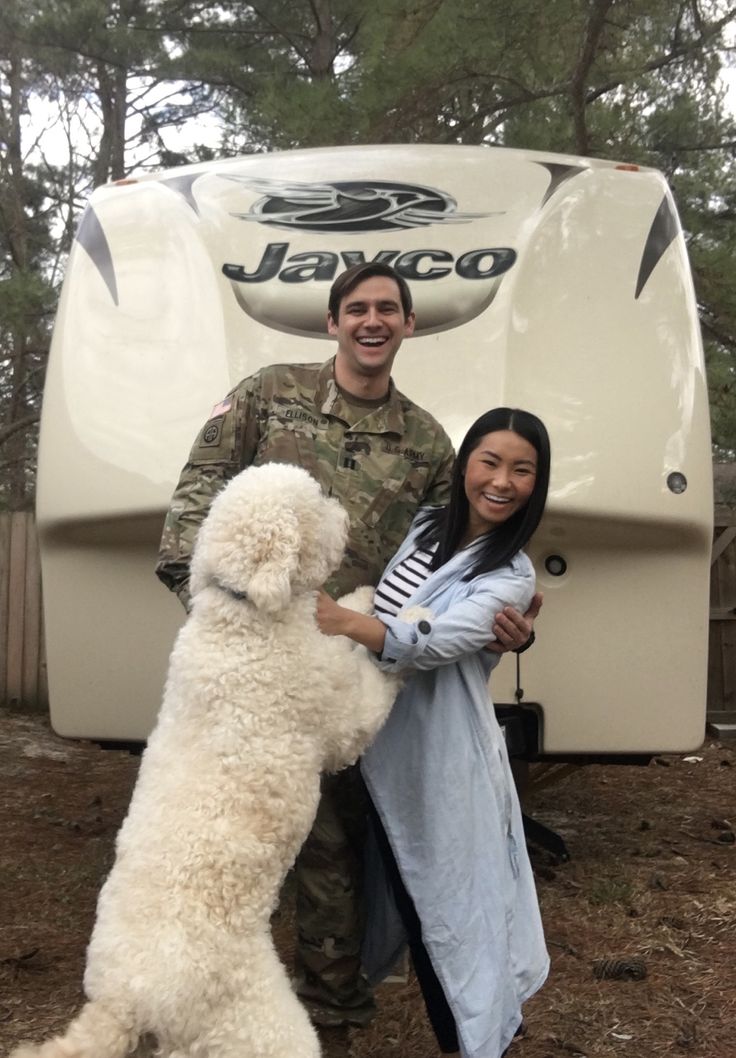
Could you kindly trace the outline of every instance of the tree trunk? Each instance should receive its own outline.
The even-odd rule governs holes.
[[[13,278],[22,277],[28,270],[28,235],[24,201],[21,124],[24,96],[22,60],[15,49],[8,65],[9,112],[3,115],[4,132],[7,144],[7,151],[3,169],[3,182],[6,186],[4,207],[7,217],[5,235],[10,252]],[[24,382],[27,335],[23,333],[16,320],[10,320],[3,336],[8,355],[8,368],[6,414],[6,430],[28,415]],[[20,509],[27,504],[27,485],[25,469],[26,431],[20,428],[9,430],[2,448],[2,460],[5,465],[5,478],[8,486],[6,497],[11,509]]]

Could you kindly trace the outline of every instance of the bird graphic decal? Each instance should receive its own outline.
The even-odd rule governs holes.
[[[253,221],[284,229],[323,232],[347,232],[384,231],[419,228],[441,223],[465,223],[494,214],[457,212],[457,202],[445,192],[424,186],[385,181],[338,181],[330,183],[295,183],[228,175],[224,179],[235,181],[263,196],[246,212],[232,212],[233,216],[246,221]]]

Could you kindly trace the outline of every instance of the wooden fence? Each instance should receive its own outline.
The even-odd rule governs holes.
[[[725,509],[716,508],[714,543],[712,556],[710,598],[711,605],[708,680],[708,718],[712,723],[727,724],[736,724],[736,512]]]
[[[44,650],[40,569],[34,519],[30,512],[0,513],[0,705],[31,710],[46,710],[48,703],[48,696]],[[717,509],[711,577],[711,613],[708,682],[708,719],[714,723],[736,723],[736,513]]]
[[[43,630],[41,580],[38,547],[34,517],[30,512],[4,513],[0,514],[0,704],[13,708],[45,712],[48,706],[48,695]]]

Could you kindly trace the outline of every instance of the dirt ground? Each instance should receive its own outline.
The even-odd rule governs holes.
[[[552,964],[548,984],[526,1007],[526,1035],[513,1045],[508,1058],[569,1058],[573,1056],[736,1058],[736,793],[736,743],[707,742],[693,757],[662,756],[644,768],[590,766],[533,792],[526,809],[565,837],[572,857],[566,864],[533,849],[533,858]],[[84,951],[93,920],[97,890],[111,863],[113,841],[135,781],[137,757],[56,738],[40,718],[0,713],[0,1055],[22,1038],[39,1038],[63,1027],[80,1002]],[[383,986],[379,992],[380,1011],[370,1030],[354,1031],[350,1051],[354,1058],[432,1058],[437,1053],[413,979]],[[292,922],[288,902],[274,927],[283,953],[289,948]]]

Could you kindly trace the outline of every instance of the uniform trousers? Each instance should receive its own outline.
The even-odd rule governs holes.
[[[363,885],[365,840],[367,828],[367,793],[357,764],[334,774],[322,776],[321,795],[314,825],[297,858],[295,868],[298,945],[295,960],[296,988],[314,1023],[323,1026],[346,1025],[366,1026],[375,1015],[375,1001],[361,967],[361,951],[365,922]]]

